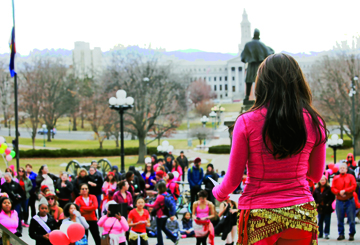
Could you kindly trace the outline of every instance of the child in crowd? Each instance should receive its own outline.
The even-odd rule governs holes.
[[[150,224],[150,216],[148,210],[144,209],[145,203],[144,199],[142,197],[138,197],[136,201],[136,208],[131,210],[129,213],[128,217],[128,221],[129,227],[131,227],[128,244],[131,245],[148,245],[148,238],[146,230],[147,225],[149,228]],[[138,239],[140,239],[140,243],[139,241]]]
[[[186,212],[183,217],[180,223],[180,232],[182,236],[182,238],[191,237],[193,237],[195,235],[194,230],[192,224],[193,222],[191,218],[191,214],[188,212]]]
[[[166,223],[166,227],[173,235],[177,237],[179,236],[180,226],[178,221],[175,216],[171,216],[167,221]]]

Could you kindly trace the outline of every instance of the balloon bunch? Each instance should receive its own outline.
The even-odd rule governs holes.
[[[67,245],[71,243],[74,243],[78,241],[84,237],[85,233],[85,228],[80,224],[67,222],[69,223],[65,223],[60,226],[60,230],[55,230],[50,233],[49,238],[51,244],[56,245]]]
[[[170,145],[168,141],[163,141],[161,146],[160,144],[157,148],[157,151],[160,152],[172,152],[174,149],[175,148],[171,145]]]
[[[9,162],[14,158],[16,154],[15,151],[14,151],[9,148],[8,147],[7,143],[5,143],[5,138],[1,136],[0,137],[0,153],[1,155],[5,154],[6,155],[5,158],[7,162]]]

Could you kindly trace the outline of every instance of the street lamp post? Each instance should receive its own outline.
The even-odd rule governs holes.
[[[339,138],[337,134],[333,134],[330,139],[328,139],[327,143],[329,147],[333,149],[334,153],[334,164],[336,164],[336,150],[342,146],[343,144],[343,140]]]
[[[44,138],[43,147],[46,147],[45,139],[46,133],[45,132],[46,128],[46,124],[44,124],[42,125]]]
[[[214,123],[215,125],[215,131],[216,129],[216,114],[213,110],[209,115],[212,119],[212,126],[214,129]],[[215,119],[215,124],[214,122]]]
[[[218,121],[217,124],[218,126],[220,123],[220,114],[224,112],[225,110],[225,108],[220,105],[222,104],[217,105],[219,106],[215,106],[210,109],[215,112],[216,112]],[[216,125],[216,122],[215,123]],[[216,130],[216,127],[215,128]]]
[[[205,127],[207,122],[209,121],[209,118],[208,117],[204,115],[200,120],[202,124],[203,127]]]
[[[359,82],[358,81],[358,77],[356,76],[354,76],[353,80],[352,78],[351,89],[349,95],[351,97],[352,103],[352,120],[353,142],[352,140],[353,148],[353,154],[354,160],[355,162],[356,155],[356,151],[355,147],[356,141],[355,143],[356,137],[355,120],[355,96],[356,94],[355,83]]]
[[[121,142],[121,148],[120,152],[121,162],[121,173],[125,173],[125,169],[124,156],[125,156],[124,151],[124,129],[123,116],[125,111],[129,109],[133,108],[134,99],[131,97],[126,97],[126,91],[122,90],[118,90],[116,93],[116,97],[112,97],[109,99],[110,109],[116,110],[119,113],[120,117],[120,122]]]
[[[147,86],[146,88],[144,97],[145,101],[145,115],[146,113],[145,122],[145,128],[147,127],[148,115],[147,111],[148,109],[147,97],[147,93],[146,93],[150,80],[148,77],[144,77],[146,78],[143,78],[143,82],[145,82]],[[147,133],[146,131],[145,140],[145,155],[147,155]]]

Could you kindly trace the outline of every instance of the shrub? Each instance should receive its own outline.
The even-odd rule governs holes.
[[[209,147],[208,153],[221,154],[229,154],[231,149],[230,145],[217,145],[219,146],[215,146]]]
[[[80,150],[72,149],[66,149],[52,150],[42,149],[40,150],[19,150],[19,154],[21,158],[51,158],[74,157],[94,157],[115,156],[120,156],[120,149],[84,149]],[[133,147],[124,149],[125,155],[138,155],[139,147]],[[150,155],[158,153],[156,147],[148,147],[148,154]]]
[[[347,149],[352,148],[352,140],[344,140],[343,143],[343,147],[342,145],[341,149]]]

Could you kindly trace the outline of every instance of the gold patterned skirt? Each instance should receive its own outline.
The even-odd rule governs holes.
[[[318,230],[316,204],[315,202],[310,202],[281,208],[267,209],[239,210],[238,235],[238,245],[250,245],[292,228],[312,233],[311,244],[314,245],[318,244],[317,239]]]

